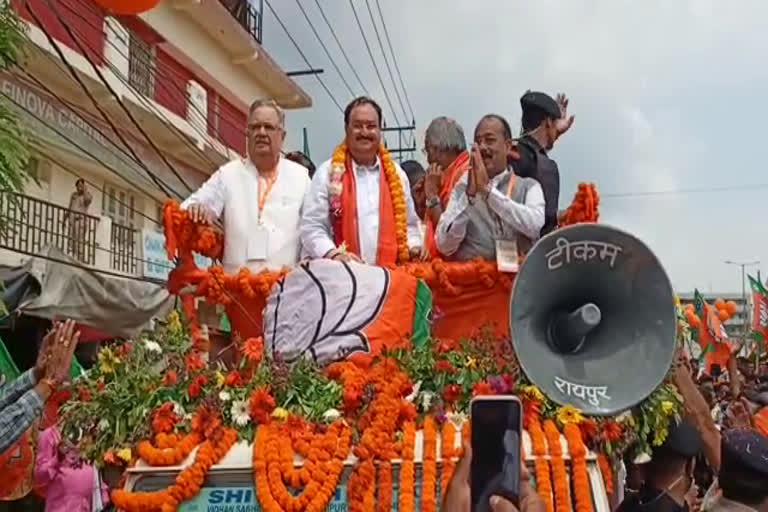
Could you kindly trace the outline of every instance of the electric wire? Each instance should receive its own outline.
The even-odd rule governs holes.
[[[385,36],[390,52],[392,55],[393,63],[402,89],[411,115],[412,122],[415,122],[415,115],[403,80],[391,41],[385,20],[382,11],[379,0],[376,0],[376,5],[382,25]]]

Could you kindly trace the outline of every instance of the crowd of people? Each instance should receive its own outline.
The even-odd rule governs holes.
[[[533,241],[555,228],[557,221],[560,171],[548,155],[558,138],[570,128],[574,118],[567,115],[568,101],[563,94],[553,98],[543,93],[528,92],[521,98],[523,133],[515,139],[509,121],[497,114],[484,115],[475,127],[473,144],[468,147],[463,128],[454,120],[442,116],[432,121],[426,131],[424,149],[429,165],[427,172],[416,162],[395,163],[382,144],[382,108],[373,100],[363,96],[352,101],[344,110],[344,141],[318,169],[300,152],[281,156],[285,133],[285,114],[273,100],[257,100],[250,108],[247,129],[247,157],[225,164],[182,204],[196,222],[222,222],[225,235],[223,263],[226,271],[234,272],[245,266],[254,271],[292,266],[305,258],[322,258],[390,267],[400,262],[440,257],[447,260],[465,261],[481,258],[497,262],[503,270],[515,265]]]

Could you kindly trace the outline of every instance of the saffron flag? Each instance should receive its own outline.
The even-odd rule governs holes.
[[[715,308],[708,305],[699,291],[695,289],[694,296],[694,308],[701,321],[701,326],[693,331],[698,340],[704,360],[704,372],[711,375],[713,365],[718,365],[722,371],[726,371],[728,361],[734,348],[729,339],[725,327],[719,317]]]
[[[749,279],[752,291],[753,313],[752,328],[754,337],[756,341],[765,343],[768,338],[768,290],[757,280],[749,276]]]

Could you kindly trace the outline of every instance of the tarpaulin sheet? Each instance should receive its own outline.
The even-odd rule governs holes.
[[[71,318],[77,322],[116,337],[131,337],[149,327],[152,319],[165,317],[173,306],[174,299],[162,285],[109,275],[78,267],[79,263],[56,248],[50,247],[43,251],[43,255],[58,261],[34,257],[29,271],[40,284],[40,294],[20,304],[18,311],[24,314],[52,320]],[[59,261],[71,262],[72,264],[63,263]]]

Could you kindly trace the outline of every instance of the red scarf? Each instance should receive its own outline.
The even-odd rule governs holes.
[[[342,188],[341,201],[342,211],[334,230],[335,243],[338,247],[345,242],[347,251],[361,257],[357,209],[356,180],[351,158],[348,151],[345,162],[345,171],[342,177]],[[384,267],[393,267],[397,261],[398,250],[395,225],[395,215],[389,185],[381,162],[379,185],[380,185],[378,242],[376,265]]]
[[[444,172],[443,177],[443,185],[439,195],[442,208],[446,208],[452,192],[455,186],[464,174],[469,169],[470,156],[468,151],[464,151],[458,156]],[[438,258],[440,255],[435,242],[435,236],[436,226],[429,215],[427,213],[426,220],[425,237],[424,244],[432,258]]]

